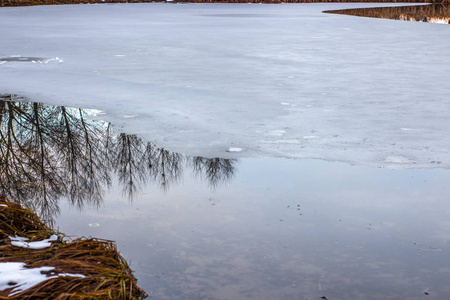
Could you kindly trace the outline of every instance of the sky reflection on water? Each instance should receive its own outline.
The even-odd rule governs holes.
[[[90,209],[82,214],[65,206],[57,223],[61,230],[76,235],[92,235],[117,240],[120,251],[130,260],[141,285],[157,299],[317,299],[325,295],[328,299],[423,299],[425,289],[429,291],[428,299],[441,299],[450,293],[448,282],[450,272],[448,255],[450,238],[449,180],[450,174],[447,170],[407,170],[397,171],[312,160],[260,159],[242,159],[235,179],[226,186],[213,190],[187,176],[181,184],[166,192],[149,187],[131,204],[121,198],[115,190],[111,190],[103,207],[98,210]],[[98,227],[89,227],[95,223]]]

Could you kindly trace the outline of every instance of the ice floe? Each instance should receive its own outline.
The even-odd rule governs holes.
[[[64,62],[62,61],[64,60],[58,57],[52,58],[32,57],[22,56],[18,55],[14,55],[12,56],[0,58],[0,63],[15,62],[21,62],[40,63],[47,64],[53,62],[60,63]]]

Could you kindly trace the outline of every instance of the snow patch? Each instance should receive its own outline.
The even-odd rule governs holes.
[[[271,144],[301,144],[301,141],[299,140],[276,140],[274,141],[264,141],[264,143]]]
[[[231,148],[228,148],[227,152],[241,152],[242,150],[242,148],[233,147],[229,147]]]
[[[282,136],[287,132],[284,130],[273,130],[268,132],[264,135],[269,136]]]
[[[11,241],[11,245],[18,247],[20,247],[38,250],[50,247],[52,241],[56,241],[59,237],[56,235],[52,235],[49,239],[45,239],[41,241],[27,242],[30,239],[23,237],[17,236],[13,237],[9,237]]]
[[[2,204],[0,204],[0,207],[8,207],[8,205]]]
[[[68,273],[58,274],[50,276],[42,273],[45,272],[50,272],[56,268],[52,267],[47,266],[38,268],[25,268],[25,263],[21,262],[4,262],[0,264],[0,291],[8,289],[12,289],[9,296],[15,295],[51,278],[64,277],[79,277],[84,278],[85,276],[81,274],[72,274]]]
[[[83,110],[87,115],[87,116],[91,117],[95,117],[101,115],[105,115],[106,113],[104,111],[96,109],[87,109]]]
[[[405,157],[397,156],[389,156],[383,161],[387,163],[402,164],[407,164],[414,163],[414,161],[409,159]]]

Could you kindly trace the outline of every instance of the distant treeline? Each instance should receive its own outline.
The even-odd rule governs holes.
[[[383,18],[399,20],[403,20],[427,22],[433,22],[433,20],[440,20],[441,22],[450,23],[450,5],[446,4],[436,4],[432,5],[409,6],[393,7],[380,7],[374,8],[352,9],[325,11],[325,13],[341,14],[358,16],[362,17]]]
[[[254,3],[264,3],[268,4],[289,3],[356,3],[360,2],[365,3],[387,3],[391,2],[404,3],[448,3],[450,0],[377,0],[175,0],[169,2],[178,3]],[[163,2],[167,2],[164,0],[0,0],[0,6],[20,6],[43,5],[81,4],[98,3],[140,3]]]

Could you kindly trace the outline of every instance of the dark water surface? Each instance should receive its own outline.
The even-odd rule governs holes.
[[[35,207],[44,217],[52,219],[59,230],[75,237],[90,236],[115,240],[120,251],[131,264],[141,286],[156,299],[321,299],[446,299],[450,293],[448,282],[450,278],[450,171],[441,169],[388,170],[315,160],[293,160],[272,158],[235,160],[216,158],[188,157],[159,148],[132,135],[114,133],[109,123],[89,121],[89,111],[31,103],[17,102],[17,97],[3,96],[0,106],[1,139],[0,175],[1,193]]]
[[[234,180],[227,185],[211,190],[207,185],[191,176],[185,176],[180,184],[165,192],[157,187],[148,187],[131,203],[122,197],[119,190],[112,188],[100,210],[90,209],[81,212],[65,204],[56,223],[62,231],[78,236],[89,235],[116,240],[120,251],[129,259],[142,287],[153,294],[156,299],[318,299],[324,295],[329,299],[425,299],[445,299],[450,293],[448,282],[450,275],[450,219],[449,190],[450,174],[449,170],[408,170],[398,171],[350,166],[345,164],[308,160],[264,159],[242,159]],[[429,295],[423,293],[428,289]]]

